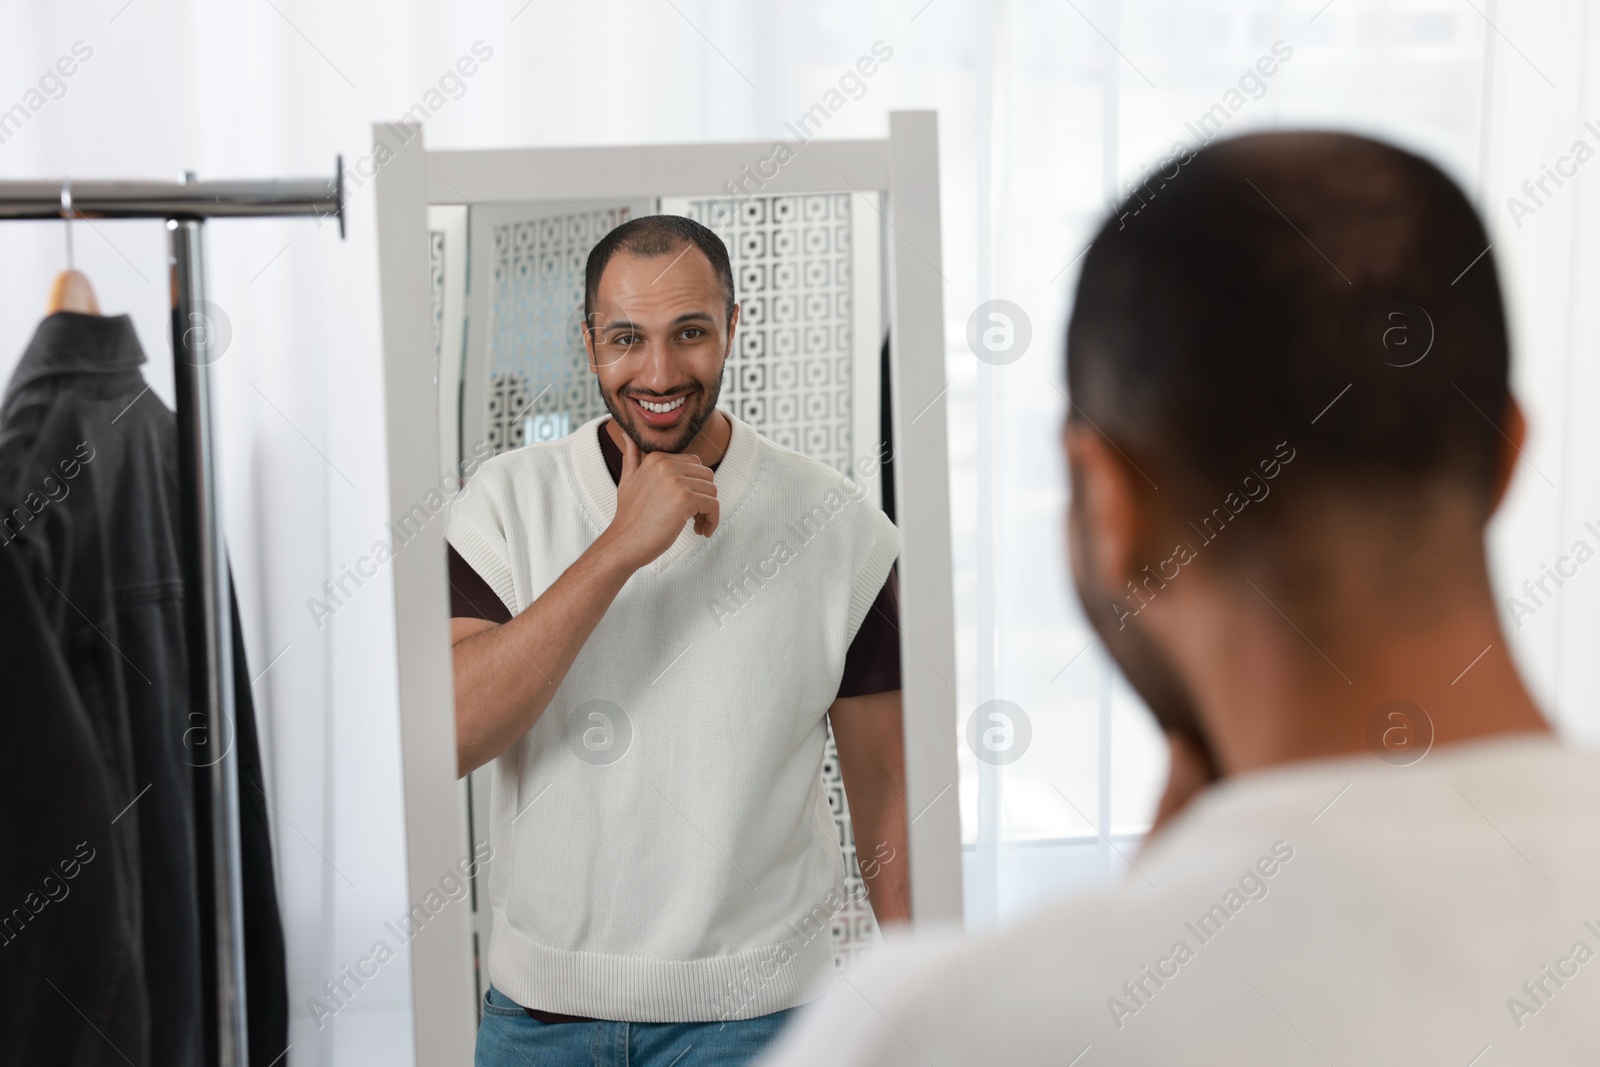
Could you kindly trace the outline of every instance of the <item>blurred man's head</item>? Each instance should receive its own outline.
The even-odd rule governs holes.
[[[619,426],[644,451],[682,452],[715,413],[725,359],[731,347],[738,315],[729,257],[722,241],[705,226],[682,216],[654,215],[634,219],[613,229],[594,246],[587,261],[584,340],[605,404]]]
[[[1397,611],[1421,611],[1400,592],[1414,574],[1451,560],[1481,571],[1482,530],[1508,479],[1507,442],[1522,437],[1521,418],[1509,397],[1507,332],[1493,258],[1483,226],[1461,191],[1430,162],[1375,141],[1329,132],[1246,136],[1202,149],[1167,182],[1154,179],[1102,228],[1085,259],[1067,337],[1067,374],[1072,402],[1064,435],[1074,484],[1070,520],[1075,584],[1089,618],[1167,728],[1200,736],[1168,635],[1185,622],[1170,615],[1198,588],[1266,587],[1277,609],[1311,634],[1337,630],[1353,572],[1395,582]]]

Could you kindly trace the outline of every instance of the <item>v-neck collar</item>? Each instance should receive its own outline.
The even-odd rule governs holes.
[[[613,481],[602,454],[598,436],[601,424],[611,416],[603,415],[586,423],[571,435],[569,453],[573,478],[580,495],[600,529],[608,527],[616,515],[618,486]],[[731,428],[729,444],[713,475],[723,522],[732,515],[735,507],[752,483],[760,456],[756,431],[730,413],[724,411]],[[693,521],[688,520],[671,546],[650,565],[657,574],[714,538],[703,538],[693,531]]]
[[[595,437],[600,446],[601,452],[614,485],[619,484],[624,461],[623,452],[615,443],[605,428],[604,419],[596,428]],[[721,460],[707,465],[714,473],[719,467]]]

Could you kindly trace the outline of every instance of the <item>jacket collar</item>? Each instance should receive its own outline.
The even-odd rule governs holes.
[[[60,374],[95,373],[117,373],[135,370],[147,361],[129,315],[103,316],[58,311],[41,322],[18,364],[7,392],[8,398],[24,386],[39,379]]]

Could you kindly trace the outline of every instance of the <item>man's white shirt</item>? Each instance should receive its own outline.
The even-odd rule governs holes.
[[[1571,749],[1548,735],[1518,735],[1439,748],[1411,766],[1391,766],[1369,755],[1294,764],[1232,778],[1207,791],[1153,841],[1116,890],[1063,899],[997,933],[965,940],[950,932],[891,943],[799,1018],[764,1062],[770,1067],[874,1065],[1035,1064],[1088,1067],[1104,1064],[1357,1064],[1544,1065],[1600,1063],[1600,756]]]

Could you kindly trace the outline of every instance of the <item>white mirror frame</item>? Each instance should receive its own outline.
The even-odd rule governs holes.
[[[886,192],[888,303],[897,526],[900,531],[900,613],[912,908],[917,927],[962,922],[962,875],[957,754],[958,734],[946,415],[937,122],[933,111],[891,112],[888,139],[806,141],[760,188],[761,193]],[[436,493],[441,461],[429,270],[428,207],[437,204],[705,195],[772,154],[773,145],[757,142],[654,146],[428,151],[416,125],[376,124],[373,128],[384,378],[391,514]],[[462,859],[466,814],[456,761],[443,521],[427,523],[392,561],[409,900],[419,904]],[[448,906],[428,921],[409,944],[417,1064],[470,1062],[477,1024],[470,908]]]

